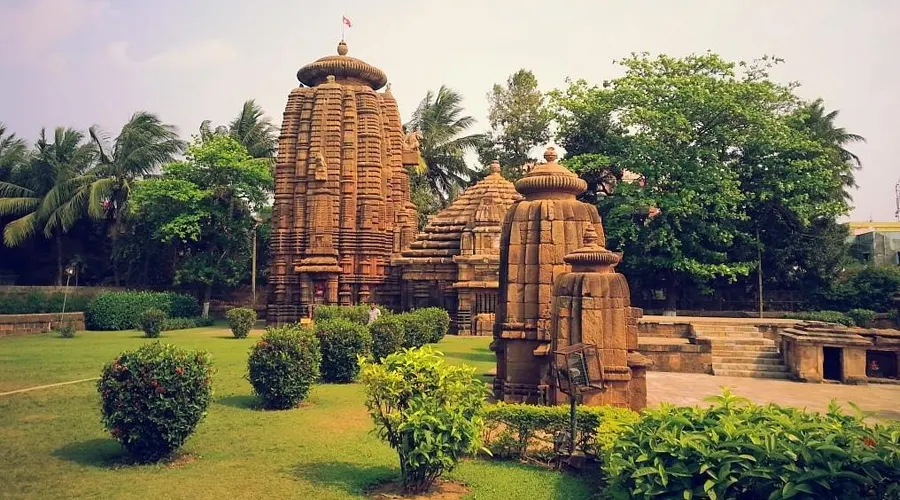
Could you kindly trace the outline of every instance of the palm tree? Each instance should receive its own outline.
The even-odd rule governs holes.
[[[24,161],[27,151],[26,142],[22,139],[16,138],[15,133],[7,134],[5,125],[0,121],[0,181],[8,181],[13,170],[17,167]]]
[[[21,216],[7,224],[3,232],[4,242],[9,247],[17,246],[41,230],[46,238],[55,238],[57,252],[57,284],[61,286],[63,273],[63,260],[62,237],[86,212],[89,195],[89,178],[84,175],[95,157],[93,148],[84,142],[84,134],[74,129],[59,127],[55,129],[52,143],[47,140],[46,131],[42,129],[30,162],[22,173],[20,183],[0,182],[0,216]]]
[[[477,145],[485,139],[483,134],[462,135],[476,122],[471,116],[465,116],[461,106],[462,95],[442,85],[437,93],[429,91],[416,109],[410,122],[405,125],[406,130],[421,131],[423,138],[420,142],[420,152],[427,168],[424,175],[428,183],[446,206],[457,190],[465,186],[475,171],[468,166],[464,157],[467,152],[474,151]]]
[[[162,165],[172,161],[185,149],[186,143],[179,138],[175,126],[163,123],[156,115],[146,112],[136,112],[123,127],[111,146],[98,127],[94,126],[89,129],[91,138],[98,152],[98,164],[91,172],[90,200],[89,207],[92,216],[109,220],[114,238],[121,229],[121,219],[135,181],[152,174]]]
[[[250,99],[244,102],[242,109],[238,116],[228,124],[228,133],[245,147],[253,158],[271,158],[275,156],[278,138],[278,128],[273,125],[270,118],[265,116],[263,110],[254,100]]]
[[[801,108],[799,115],[803,126],[812,133],[815,138],[830,146],[835,147],[838,151],[840,158],[847,167],[842,176],[846,188],[856,187],[853,171],[861,167],[861,161],[857,155],[845,148],[851,143],[866,142],[865,138],[859,135],[847,132],[845,128],[836,126],[835,121],[840,111],[836,110],[826,113],[822,99],[818,99]]]

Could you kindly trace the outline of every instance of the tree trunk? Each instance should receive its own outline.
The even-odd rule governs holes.
[[[55,238],[56,242],[57,258],[57,278],[56,282],[57,286],[62,286],[63,274],[64,274],[63,263],[62,235],[57,231]]]
[[[209,315],[210,302],[211,292],[211,283],[205,286],[203,302],[202,311],[202,317],[207,318]]]

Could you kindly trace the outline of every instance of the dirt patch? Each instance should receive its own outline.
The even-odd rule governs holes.
[[[389,482],[380,484],[374,487],[367,492],[367,497],[377,500],[459,500],[469,493],[469,487],[457,482],[437,480],[429,492],[413,495],[404,493],[402,483],[398,481]]]
[[[190,453],[185,453],[175,456],[173,458],[164,464],[167,469],[175,469],[183,467],[198,460],[199,458],[198,456]]]

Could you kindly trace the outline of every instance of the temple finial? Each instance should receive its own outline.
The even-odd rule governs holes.
[[[588,225],[583,236],[583,242],[584,246],[594,246],[598,240],[598,236],[596,231],[592,225]]]
[[[557,159],[558,157],[554,147],[553,148],[552,146],[547,148],[544,154],[544,159],[545,159],[547,163],[554,163]]]
[[[501,171],[501,167],[498,159],[494,159],[491,164],[490,167],[490,172],[493,173],[500,173]]]
[[[339,43],[337,49],[338,54],[341,56],[346,56],[348,52],[348,47],[345,41],[342,39]]]

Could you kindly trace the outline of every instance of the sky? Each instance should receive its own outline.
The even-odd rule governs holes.
[[[798,93],[806,99],[823,98],[827,109],[840,109],[838,124],[868,140],[851,148],[862,160],[852,220],[894,220],[894,185],[900,178],[896,147],[900,146],[900,65],[895,52],[900,45],[900,2],[889,0],[601,0],[586,1],[476,0],[429,1],[283,0],[0,0],[0,121],[20,136],[34,141],[41,127],[69,126],[85,130],[94,123],[112,135],[138,110],[152,111],[189,137],[204,119],[223,125],[237,114],[244,100],[254,97],[278,125],[298,68],[318,58],[335,53],[344,14],[353,22],[345,31],[350,54],[386,71],[405,121],[428,90],[445,85],[463,94],[466,111],[479,121],[473,133],[487,128],[487,92],[520,68],[532,69],[544,91],[565,86],[566,78],[582,78],[596,84],[623,74],[613,61],[641,51],[679,56],[711,50],[731,60],[750,60],[769,53],[787,60],[771,74],[780,82],[800,81]]]

